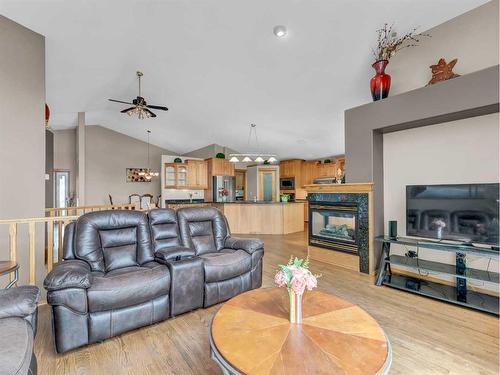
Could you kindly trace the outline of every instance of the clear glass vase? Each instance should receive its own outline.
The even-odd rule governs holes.
[[[290,316],[290,323],[295,324],[301,324],[302,322],[302,295],[301,295],[294,293],[290,288],[288,291],[289,295],[290,305],[290,312],[289,310]]]

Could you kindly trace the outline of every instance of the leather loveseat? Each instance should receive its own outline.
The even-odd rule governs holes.
[[[44,286],[47,290],[47,302],[51,304],[56,351],[62,352],[111,337],[136,328],[152,324],[182,313],[221,302],[245,291],[261,286],[262,272],[263,243],[259,240],[233,238],[231,234],[225,217],[218,209],[210,207],[194,207],[175,210],[169,209],[154,209],[147,214],[139,211],[117,210],[94,212],[83,215],[77,221],[66,226],[63,247],[63,260],[45,277]]]
[[[34,286],[23,286],[19,287],[0,290],[0,374],[5,375],[37,375],[37,363],[34,351],[34,338],[36,333],[37,323],[37,306],[40,296],[40,292],[38,288]]]

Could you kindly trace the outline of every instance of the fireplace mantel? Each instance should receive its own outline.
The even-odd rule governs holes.
[[[335,193],[368,193],[373,191],[373,183],[369,182],[367,183],[356,183],[334,184],[314,184],[304,185],[304,189],[308,192]]]

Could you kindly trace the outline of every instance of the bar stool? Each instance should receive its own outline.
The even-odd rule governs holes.
[[[13,285],[17,283],[19,276],[19,266],[16,262],[10,261],[0,261],[0,276],[6,275],[12,273],[14,273],[14,277],[12,281],[11,280],[4,289],[8,289],[12,287]]]

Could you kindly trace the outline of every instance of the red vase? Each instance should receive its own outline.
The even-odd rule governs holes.
[[[390,75],[386,74],[385,69],[389,62],[388,60],[381,60],[376,62],[371,66],[375,69],[376,73],[370,80],[370,85],[372,96],[374,101],[377,101],[381,99],[387,98],[389,93],[391,81]]]

